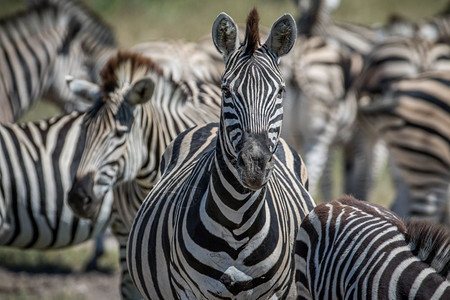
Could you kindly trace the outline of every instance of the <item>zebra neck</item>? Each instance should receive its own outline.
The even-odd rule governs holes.
[[[225,155],[219,137],[216,148],[216,154],[211,167],[211,175],[209,179],[208,192],[204,201],[204,206],[206,214],[214,224],[218,224],[233,235],[232,239],[236,239],[240,240],[248,236],[253,232],[257,232],[256,228],[263,226],[266,220],[266,208],[265,204],[266,188],[254,191],[244,187],[238,177],[237,172],[231,162],[230,158]]]

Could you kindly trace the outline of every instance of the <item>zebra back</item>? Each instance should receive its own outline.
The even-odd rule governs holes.
[[[434,253],[424,261],[415,252],[417,248],[412,249],[408,243],[411,237],[408,233],[408,229],[399,217],[383,207],[357,200],[351,197],[345,197],[338,200],[319,205],[302,221],[298,244],[303,250],[299,259],[303,267],[298,275],[300,279],[300,296],[309,299],[357,298],[362,299],[391,299],[400,298],[447,299],[450,295],[450,283],[442,273],[448,272],[448,261],[444,261],[446,272],[435,270],[430,262],[434,259],[438,260],[442,259],[441,252]],[[448,246],[448,240],[441,240],[440,246],[444,252]],[[442,230],[430,224],[429,230],[435,232]],[[447,227],[445,237],[449,234]]]

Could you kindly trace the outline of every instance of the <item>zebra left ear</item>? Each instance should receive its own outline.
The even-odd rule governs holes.
[[[275,22],[272,26],[269,36],[264,45],[278,57],[280,57],[286,54],[291,50],[295,43],[297,36],[297,29],[296,24],[293,18],[290,14],[285,14],[277,20]]]
[[[134,84],[125,96],[125,100],[130,104],[133,106],[140,104],[142,104],[150,100],[153,94],[155,85],[153,81],[149,78],[144,78],[134,83]]]
[[[229,56],[233,51],[239,47],[238,28],[233,19],[225,13],[223,11],[216,19],[213,24],[212,33],[212,37],[214,44],[219,52],[223,55],[225,62]]]

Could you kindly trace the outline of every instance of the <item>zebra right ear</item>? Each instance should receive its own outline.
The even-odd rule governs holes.
[[[84,80],[80,79],[76,79],[72,76],[68,75],[67,77],[66,75],[66,82],[68,86],[70,91],[81,98],[89,100],[90,102],[94,102],[99,99],[103,97],[100,86],[94,83]]]
[[[153,94],[155,86],[155,83],[149,78],[145,78],[138,80],[131,88],[125,96],[126,101],[132,105],[142,104],[150,100]]]
[[[225,62],[229,56],[233,51],[239,47],[238,28],[234,21],[230,16],[223,12],[221,12],[213,23],[212,32],[212,37],[214,44],[219,52],[223,55]]]

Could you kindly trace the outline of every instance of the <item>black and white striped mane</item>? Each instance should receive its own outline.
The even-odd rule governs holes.
[[[246,27],[246,31],[243,46],[244,44],[245,50],[245,54],[248,55],[252,55],[254,51],[260,47],[260,43],[259,28],[258,26],[259,22],[259,15],[255,7],[249,14],[247,20]]]
[[[412,252],[420,260],[428,264],[444,277],[449,276],[450,266],[450,230],[443,225],[426,221],[418,220],[413,220],[408,223],[406,237]]]

